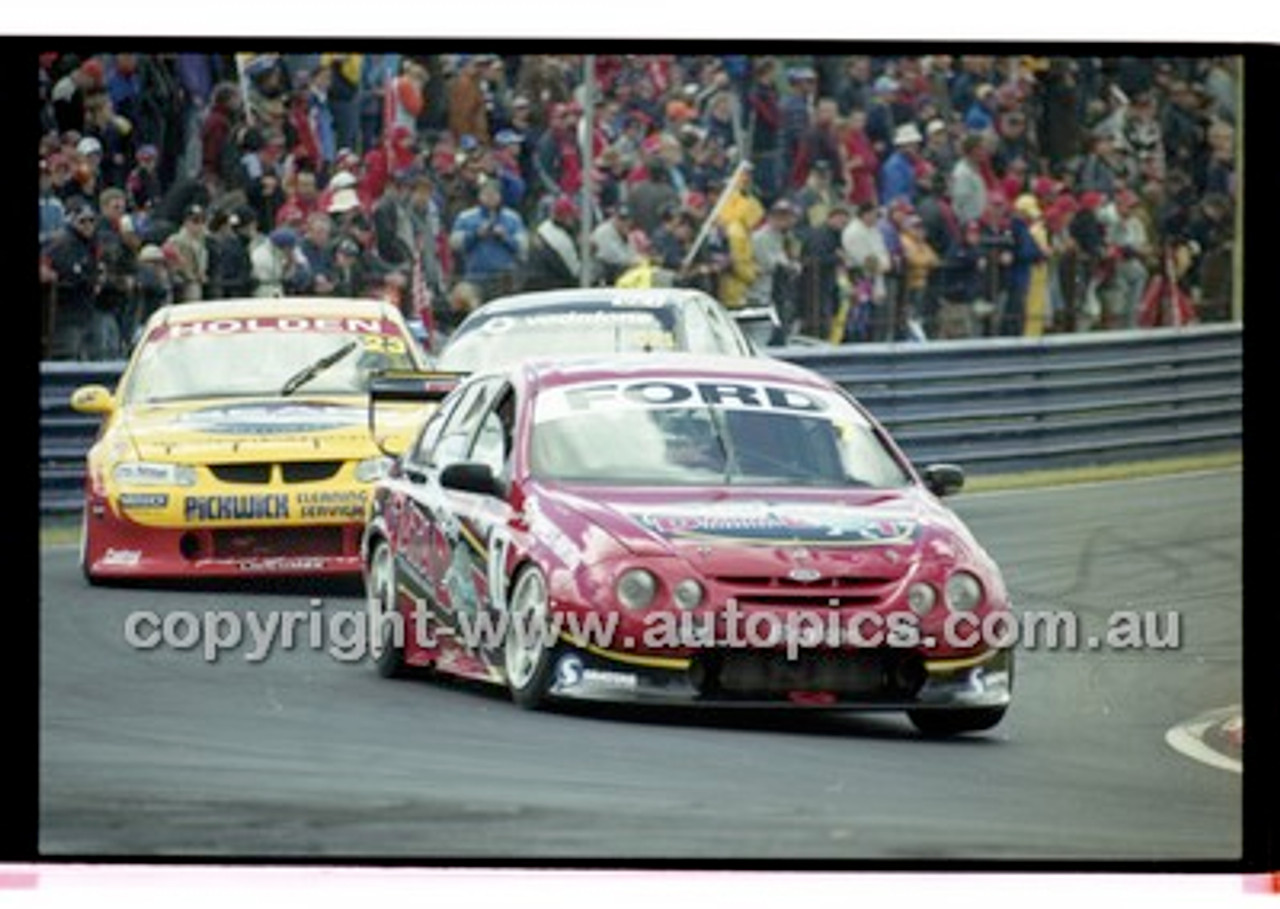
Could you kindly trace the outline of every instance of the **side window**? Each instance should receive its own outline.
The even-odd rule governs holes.
[[[717,302],[706,301],[707,316],[715,345],[718,351],[728,355],[737,356],[747,355],[751,352],[742,340],[736,325],[731,318]]]
[[[438,438],[433,446],[427,463],[438,470],[466,459],[473,432],[486,411],[495,384],[493,380],[477,382],[463,393],[440,428]]]
[[[515,403],[515,395],[510,386],[505,386],[495,397],[496,403],[483,417],[467,460],[485,464],[490,467],[495,476],[509,478],[509,460],[513,450]]]
[[[681,312],[684,328],[685,342],[688,351],[698,353],[719,353],[719,347],[712,333],[703,309],[697,303],[682,307]]]

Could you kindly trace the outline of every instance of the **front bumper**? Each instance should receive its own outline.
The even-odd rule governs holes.
[[[930,659],[912,650],[847,651],[820,655],[804,654],[787,669],[785,656],[714,650],[688,658],[642,657],[564,642],[559,653],[549,695],[569,700],[603,701],[662,706],[681,706],[896,711],[926,709],[991,708],[1009,706],[1012,697],[1013,659],[1012,650],[992,650],[964,658]]]
[[[353,575],[361,572],[360,543],[364,520],[315,524],[261,520],[185,526],[156,526],[133,519],[103,498],[90,496],[86,502],[81,556],[86,573],[94,579],[227,577],[274,575],[285,576]]]

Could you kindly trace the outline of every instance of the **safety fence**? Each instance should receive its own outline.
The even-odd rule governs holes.
[[[914,463],[955,462],[975,474],[1094,464],[1227,450],[1241,445],[1243,426],[1243,328],[1237,324],[1025,338],[778,348],[772,354],[827,376],[852,392],[881,420]],[[74,513],[83,502],[84,457],[98,430],[99,418],[73,413],[68,404],[70,393],[82,384],[115,385],[124,363],[41,363],[40,368],[40,500],[42,514]]]

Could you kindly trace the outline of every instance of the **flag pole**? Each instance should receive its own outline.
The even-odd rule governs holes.
[[[740,161],[711,210],[702,224],[682,263],[682,269],[688,267],[694,259],[702,244],[706,239],[716,220],[731,196],[738,191],[743,175],[751,167],[750,162],[745,159]]]
[[[594,267],[591,258],[591,242],[593,203],[593,162],[595,106],[595,54],[586,54],[583,59],[584,111],[582,132],[580,136],[582,184],[579,222],[580,226],[579,244],[580,248],[580,286],[587,287],[593,279]]]

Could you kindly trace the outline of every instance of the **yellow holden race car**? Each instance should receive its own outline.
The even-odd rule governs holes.
[[[408,404],[389,421],[380,416],[378,432],[389,438],[373,439],[366,394],[371,375],[388,370],[423,370],[426,362],[397,308],[381,299],[273,298],[186,303],[162,308],[149,320],[114,392],[98,384],[78,388],[70,401],[75,410],[105,417],[99,436],[87,455],[86,494],[81,542],[81,568],[90,583],[117,578],[227,576],[260,573],[295,575],[359,573],[360,541],[374,483],[388,465],[377,444],[414,431],[421,413]]]

